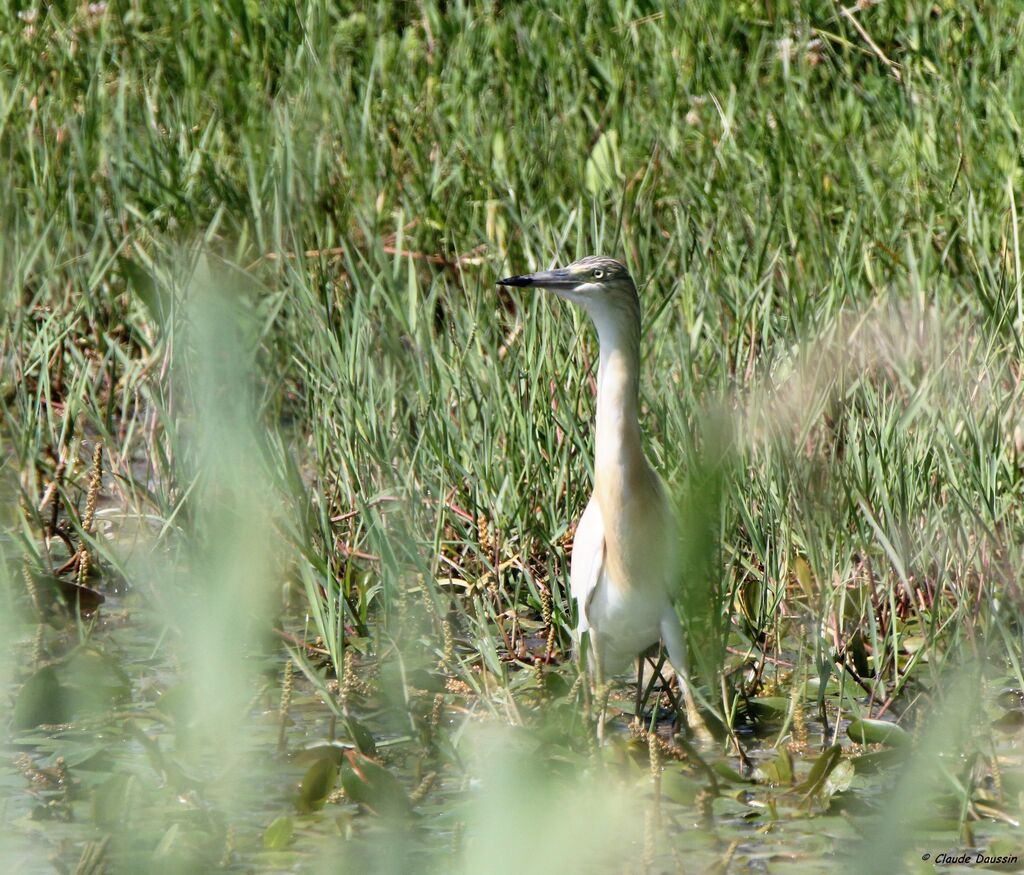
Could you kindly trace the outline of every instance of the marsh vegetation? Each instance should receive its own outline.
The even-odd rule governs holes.
[[[0,678],[5,716],[1,858],[7,871],[739,872],[932,871],[964,856],[1016,868],[1024,794],[1022,620],[1024,274],[1020,258],[1024,13],[1016,3],[691,2],[666,11],[641,3],[366,3],[113,0],[0,9],[0,593]],[[496,290],[495,279],[595,252],[623,257],[638,280],[644,313],[643,438],[678,503],[686,569],[677,593],[702,701],[722,718],[713,744],[672,737],[667,698],[652,697],[642,725],[631,726],[632,686],[617,682],[603,748],[572,652],[573,607],[566,588],[574,522],[589,494],[596,345],[580,316],[539,296]]]

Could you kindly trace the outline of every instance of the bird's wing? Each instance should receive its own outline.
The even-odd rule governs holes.
[[[604,529],[599,507],[595,499],[590,500],[578,524],[574,539],[571,563],[570,584],[571,593],[578,605],[578,620],[577,630],[580,635],[591,627],[587,615],[590,602],[596,590],[604,566],[605,548]]]

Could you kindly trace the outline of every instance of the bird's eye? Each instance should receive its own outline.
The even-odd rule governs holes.
[[[601,279],[604,275],[603,270],[599,269],[595,269],[592,274],[594,279]]]

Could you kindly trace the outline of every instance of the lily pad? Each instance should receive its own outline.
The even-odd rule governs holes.
[[[897,749],[888,749],[865,754],[855,757],[851,761],[859,774],[875,774],[900,763],[904,760],[906,755],[904,751]]]
[[[860,744],[882,744],[892,747],[910,745],[911,735],[895,723],[880,720],[863,718],[851,721],[847,729],[848,736],[854,741]]]
[[[91,648],[79,648],[69,655],[67,659],[60,667],[61,680],[74,694],[74,710],[76,715],[102,713],[131,698],[131,681],[117,662],[105,653]]]
[[[664,798],[682,805],[692,805],[699,794],[703,790],[705,785],[680,771],[668,769],[661,776],[661,793]]]
[[[752,697],[747,700],[749,711],[755,719],[762,721],[778,720],[784,718],[790,709],[790,699],[786,697],[767,696],[769,697]]]

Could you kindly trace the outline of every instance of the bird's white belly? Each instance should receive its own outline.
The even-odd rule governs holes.
[[[624,590],[603,579],[599,581],[587,614],[590,626],[597,635],[600,645],[603,673],[610,675],[623,671],[638,654],[661,639],[661,624],[668,611],[674,611],[666,595],[648,590]]]
[[[579,610],[578,637],[592,631],[591,639],[599,654],[602,672],[607,676],[622,672],[638,654],[659,641],[668,629],[671,640],[665,642],[676,650],[675,659],[680,665],[684,662],[678,618],[668,594],[669,584],[676,577],[671,526],[663,524],[643,532],[640,549],[634,549],[625,562],[608,562],[607,531],[598,501],[592,497],[578,525],[572,556],[571,589]],[[636,544],[635,533],[625,541]],[[671,519],[668,508],[661,518]],[[616,579],[615,575],[621,572],[626,579]],[[621,532],[616,534],[621,544],[623,539]]]

